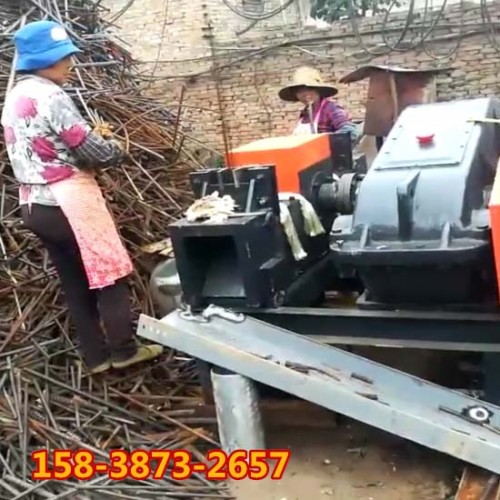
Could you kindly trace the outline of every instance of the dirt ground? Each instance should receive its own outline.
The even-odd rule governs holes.
[[[450,458],[381,432],[346,420],[341,420],[335,429],[290,428],[280,431],[273,429],[266,432],[267,448],[291,448],[291,458],[283,479],[278,481],[267,480],[259,481],[244,480],[232,483],[233,492],[238,500],[435,500],[452,498],[458,482],[459,464]]]

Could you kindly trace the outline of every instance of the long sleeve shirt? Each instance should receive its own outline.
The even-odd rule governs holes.
[[[62,88],[46,79],[31,75],[21,78],[7,96],[2,114],[2,123],[7,151],[14,175],[20,184],[20,204],[37,203],[47,205],[58,205],[50,189],[50,184],[69,178],[79,170],[110,166],[119,164],[123,157],[121,149],[116,143],[104,139],[94,133],[71,99]]]
[[[358,127],[353,122],[348,112],[341,106],[335,102],[328,99],[321,99],[313,105],[313,117],[316,118],[316,114],[320,111],[320,115],[318,119],[318,133],[340,133],[349,132],[353,142],[357,140],[359,136]],[[304,123],[310,123],[309,113],[307,107],[300,112],[300,120]],[[324,102],[323,106],[320,105]]]

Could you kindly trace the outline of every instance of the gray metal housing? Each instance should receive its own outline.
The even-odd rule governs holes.
[[[500,100],[484,98],[460,101],[428,104],[408,107],[400,116],[360,187],[353,215],[341,216],[335,221],[332,234],[332,250],[340,270],[356,271],[367,289],[371,299],[381,302],[474,302],[479,289],[485,291],[493,278],[490,242],[490,227],[487,207],[489,192],[493,183],[500,149],[500,134],[498,124],[479,122],[487,118],[500,118]],[[430,142],[420,141],[424,136],[434,136]]]

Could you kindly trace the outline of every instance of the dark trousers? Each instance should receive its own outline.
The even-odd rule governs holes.
[[[60,279],[71,318],[74,324],[81,352],[87,365],[92,368],[111,358],[117,361],[127,359],[136,353],[137,347],[130,305],[129,288],[125,279],[117,281],[114,285],[98,290],[89,290],[88,283],[78,245],[68,221],[60,208],[55,207],[32,204],[30,212],[27,206],[22,206],[22,216],[25,224],[41,241],[46,248]],[[103,332],[100,323],[102,319],[106,333]]]

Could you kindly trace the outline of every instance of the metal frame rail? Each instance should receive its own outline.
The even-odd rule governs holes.
[[[240,310],[240,312],[274,325],[284,328],[327,344],[364,345],[464,351],[491,352],[500,353],[500,314],[475,312],[417,311],[403,311],[365,310],[353,308],[317,308],[284,307],[275,309],[258,309]]]
[[[370,425],[494,472],[500,474],[500,408],[387,367],[348,352],[316,342],[297,334],[247,316],[221,313],[222,317],[216,316],[195,317],[178,310],[160,320],[141,315],[138,328],[139,336],[184,352],[194,357],[260,382]]]
[[[255,318],[330,345],[356,345],[473,352],[483,353],[482,363],[484,399],[496,404],[500,404],[500,314],[489,312],[416,311],[402,310],[397,311],[377,310],[365,310],[353,308],[311,308],[281,307],[283,308],[241,311]]]

